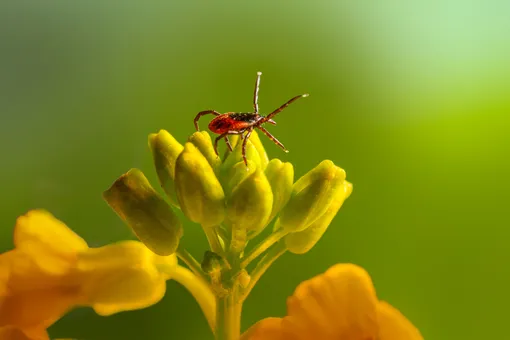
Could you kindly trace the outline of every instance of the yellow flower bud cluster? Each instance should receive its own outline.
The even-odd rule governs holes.
[[[186,217],[202,226],[210,242],[213,251],[224,255],[228,253],[241,257],[249,240],[262,233],[271,221],[276,220],[273,233],[278,234],[258,252],[263,251],[273,244],[283,239],[288,251],[295,253],[305,253],[316,244],[352,190],[352,185],[345,180],[345,171],[326,159],[294,183],[294,170],[292,164],[275,159],[269,160],[257,133],[253,132],[246,145],[247,166],[242,160],[242,147],[237,138],[232,138],[233,151],[227,150],[223,162],[215,153],[211,139],[207,132],[195,132],[183,146],[168,131],[162,130],[149,136],[149,143],[160,184],[168,198],[169,204],[152,188],[140,170],[133,169],[120,177],[104,194],[104,198],[123,220],[130,226],[141,241],[157,254],[168,255],[176,252],[182,233],[182,226],[173,209],[180,209]]]

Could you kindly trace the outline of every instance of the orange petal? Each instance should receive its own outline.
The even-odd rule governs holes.
[[[418,329],[395,308],[385,302],[381,301],[378,305],[379,335],[379,340],[422,340],[423,338]]]
[[[45,329],[31,330],[23,330],[10,326],[6,327],[0,327],[0,339],[3,340],[49,340],[49,337]]]
[[[293,296],[289,298],[287,303],[288,311],[288,316],[283,319],[283,326],[286,333],[285,339],[360,340],[375,339],[378,331],[377,324],[377,301],[374,288],[368,273],[360,267],[352,264],[339,264],[332,267],[325,273],[302,283],[298,286]]]
[[[5,297],[0,307],[0,327],[10,325],[22,329],[45,329],[51,325],[75,305],[80,303],[80,297],[75,288],[56,287],[51,289],[30,290]]]
[[[258,322],[243,333],[240,340],[284,340],[282,326],[282,318],[267,318]]]

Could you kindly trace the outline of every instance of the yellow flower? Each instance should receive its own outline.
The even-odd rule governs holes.
[[[48,339],[46,329],[72,308],[79,306],[91,306],[99,315],[108,315],[122,311],[144,308],[157,302],[164,296],[167,279],[178,278],[181,283],[188,282],[189,271],[177,265],[176,256],[158,256],[138,241],[125,241],[97,248],[89,248],[86,242],[72,231],[63,223],[44,211],[34,210],[18,218],[14,232],[15,249],[0,255],[0,339]],[[192,294],[201,291],[197,300],[203,304],[212,304],[213,299],[195,279]]]
[[[283,318],[268,318],[260,321],[243,334],[240,340],[306,340],[310,339],[319,340],[419,340],[423,338],[418,330],[396,309],[387,303],[378,300],[370,277],[364,269],[352,264],[337,264],[324,273],[300,284],[287,302],[287,315]]]

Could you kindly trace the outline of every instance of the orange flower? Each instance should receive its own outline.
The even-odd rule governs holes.
[[[98,248],[89,248],[86,242],[61,222],[47,212],[36,210],[18,218],[14,232],[15,249],[0,255],[0,339],[48,339],[47,328],[72,308],[78,306],[91,306],[99,315],[108,315],[122,311],[143,308],[158,302],[164,295],[166,286],[165,281],[171,277],[177,266],[176,256],[157,256],[138,241],[126,241]]]
[[[352,264],[337,264],[324,273],[300,284],[287,302],[287,315],[283,318],[267,318],[258,322],[242,335],[241,340],[398,340],[419,340],[423,338],[418,330],[396,309],[387,303],[378,300],[370,277],[364,269]]]

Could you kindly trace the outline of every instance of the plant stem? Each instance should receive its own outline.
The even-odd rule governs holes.
[[[261,277],[274,262],[282,255],[288,250],[283,242],[279,242],[272,246],[269,250],[262,258],[254,269],[250,275],[250,281],[247,287],[243,289],[240,297],[242,302],[245,300],[255,285]]]
[[[217,227],[204,227],[203,229],[206,235],[211,251],[215,252],[216,254],[221,255],[224,253],[224,248],[216,231]]]
[[[207,277],[203,271],[199,262],[180,244],[177,249],[176,252],[177,257],[187,265],[193,272],[196,275],[201,279],[202,279],[207,282]]]
[[[288,234],[288,232],[281,229],[271,234],[260,243],[248,253],[246,255],[242,260],[240,264],[241,268],[245,268],[250,263],[261,254],[282,238]]]
[[[214,295],[208,284],[194,274],[190,270],[178,265],[172,275],[172,279],[184,286],[193,296],[200,306],[211,328],[214,332],[216,321],[216,303]]]
[[[217,297],[216,304],[216,325],[215,330],[216,340],[239,340],[240,334],[240,329],[242,305],[242,301],[240,301],[238,293],[238,283],[235,283],[234,289],[228,295],[221,297]]]

